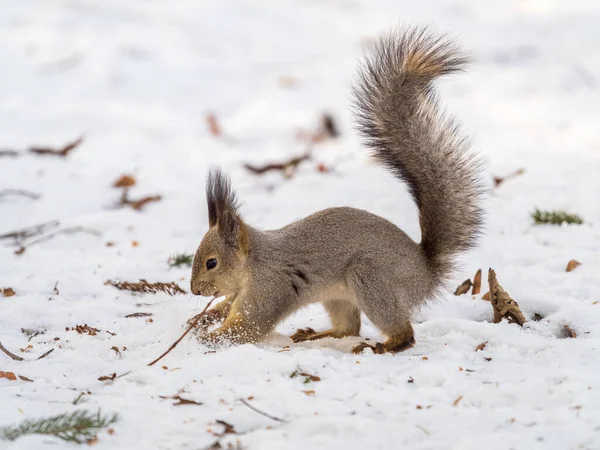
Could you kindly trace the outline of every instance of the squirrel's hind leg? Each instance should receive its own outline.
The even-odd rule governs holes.
[[[365,314],[383,333],[389,337],[387,341],[373,345],[364,342],[353,348],[353,353],[360,353],[366,348],[371,348],[373,352],[379,354],[388,352],[395,353],[408,349],[415,344],[414,333],[410,320],[411,304],[403,298],[413,294],[406,289],[410,287],[410,280],[403,280],[394,269],[392,264],[381,264],[377,258],[362,258],[349,268],[348,283],[354,291],[359,306]]]
[[[333,327],[327,331],[317,332],[310,328],[299,329],[290,337],[295,343],[310,340],[315,340],[327,337],[340,338],[359,335],[361,326],[360,309],[348,300],[338,299],[324,301],[323,305],[329,315]]]

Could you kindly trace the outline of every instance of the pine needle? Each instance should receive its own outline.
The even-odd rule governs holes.
[[[560,225],[564,223],[571,224],[583,224],[583,220],[579,215],[567,213],[563,211],[554,210],[550,211],[544,211],[537,209],[531,215],[536,225],[537,224],[547,224]]]
[[[194,255],[190,254],[183,253],[179,254],[172,255],[168,260],[168,265],[171,267],[179,267],[183,265],[188,266],[186,267],[191,267],[193,261]]]
[[[102,415],[99,409],[96,414],[85,410],[78,410],[71,413],[66,413],[46,418],[34,420],[25,420],[18,425],[5,427],[0,428],[0,438],[10,440],[14,440],[24,435],[37,434],[49,435],[54,436],[68,442],[83,443],[95,437],[97,432],[104,428],[106,428],[118,421],[118,416],[116,413],[111,415]]]

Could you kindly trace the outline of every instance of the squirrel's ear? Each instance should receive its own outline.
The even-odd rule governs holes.
[[[209,222],[210,227],[217,226],[220,235],[229,245],[246,253],[248,248],[248,234],[246,225],[243,222],[238,212],[238,206],[235,193],[232,189],[229,179],[218,169],[214,169],[209,172],[206,188]]]

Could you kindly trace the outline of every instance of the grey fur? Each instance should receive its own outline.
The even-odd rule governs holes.
[[[208,344],[225,337],[238,343],[259,341],[286,317],[307,304],[321,302],[332,319],[333,329],[318,333],[308,329],[299,331],[291,338],[300,340],[359,335],[361,311],[390,338],[385,344],[378,344],[377,350],[396,351],[410,347],[414,342],[410,313],[435,294],[451,271],[453,256],[473,246],[481,226],[480,187],[476,175],[476,162],[467,151],[467,144],[450,118],[439,113],[431,82],[435,77],[461,69],[466,61],[450,42],[421,29],[413,29],[382,38],[364,64],[355,93],[359,127],[378,159],[408,185],[420,213],[422,242],[418,245],[390,221],[363,210],[343,207],[323,210],[278,230],[260,231],[244,223],[237,210],[237,203],[228,181],[220,172],[211,172],[207,189],[211,227],[197,251],[192,278],[192,292],[204,295],[228,295],[227,317],[221,328],[200,338]],[[206,270],[206,258],[219,259],[217,269]],[[223,232],[221,222],[228,223]]]

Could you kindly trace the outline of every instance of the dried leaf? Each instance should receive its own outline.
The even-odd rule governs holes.
[[[9,287],[5,288],[2,288],[1,290],[4,297],[11,297],[16,295],[15,291],[11,288]]]
[[[506,181],[521,175],[525,173],[525,168],[521,168],[503,177],[496,177],[496,176],[493,178],[495,187],[497,188],[501,184]]]
[[[33,380],[25,376],[20,375],[17,377],[22,380],[28,382],[33,382]]]
[[[456,296],[462,295],[468,292],[472,285],[471,279],[467,279],[458,287],[454,293],[455,297]]]
[[[12,372],[8,372],[0,371],[0,379],[5,378],[3,379],[7,379],[11,381],[16,381],[17,379],[16,375]]]
[[[116,379],[116,373],[111,374],[113,375],[106,376],[102,376],[98,378],[98,381],[112,381]]]
[[[576,268],[581,265],[581,263],[573,259],[568,262],[566,269],[567,272],[571,272],[572,271]]]
[[[71,328],[67,327],[66,327],[65,331],[75,331],[79,334],[86,334],[92,336],[96,336],[98,332],[101,332],[101,330],[90,326],[86,324],[82,325],[75,325],[77,326]]]
[[[476,347],[476,351],[481,351],[487,346],[488,342],[489,341],[486,341],[481,343]]]
[[[159,396],[160,398],[165,399],[171,399],[176,400],[176,402],[172,404],[175,406],[186,405],[201,405],[204,403],[183,398],[178,395],[174,395],[176,396]],[[164,365],[163,368],[167,368]]]
[[[490,295],[489,290],[487,293],[482,296],[482,300],[490,301]]]
[[[315,391],[313,390],[303,390],[302,392],[306,394],[307,396],[311,396],[315,395]]]
[[[275,170],[282,171],[286,178],[290,178],[293,174],[299,164],[310,159],[311,157],[310,153],[308,152],[299,156],[293,157],[288,160],[281,163],[273,163],[267,164],[263,166],[254,166],[250,164],[245,164],[244,167],[251,172],[258,175],[271,171]]]
[[[503,318],[507,318],[511,324],[515,322],[522,326],[526,321],[526,320],[519,307],[518,303],[510,297],[508,293],[504,290],[498,282],[495,271],[490,268],[488,274],[489,291],[494,312],[494,323],[499,323]]]
[[[480,268],[476,273],[473,281],[472,290],[472,295],[477,295],[480,293],[481,287],[481,282],[482,272]]]
[[[219,433],[215,433],[215,435],[220,436],[222,436],[226,434],[237,434],[236,430],[235,430],[234,426],[222,420],[216,420],[215,422],[218,424],[223,426],[224,428],[223,432]]]
[[[461,396],[460,396],[453,402],[453,406],[456,407],[463,398],[462,394]]]
[[[114,182],[112,186],[117,188],[130,187],[135,185],[136,184],[136,180],[134,176],[125,174],[120,177]]]
[[[568,325],[567,324],[563,325],[563,337],[570,338],[575,338],[577,337],[577,333]]]
[[[216,117],[214,114],[208,114],[205,118],[208,125],[209,129],[210,132],[213,136],[218,137],[222,135],[222,132]]]
[[[56,149],[49,147],[33,147],[29,148],[30,152],[42,155],[46,155],[46,154],[64,157],[68,156],[68,154],[83,142],[83,135],[77,139],[65,145],[60,149]]]

